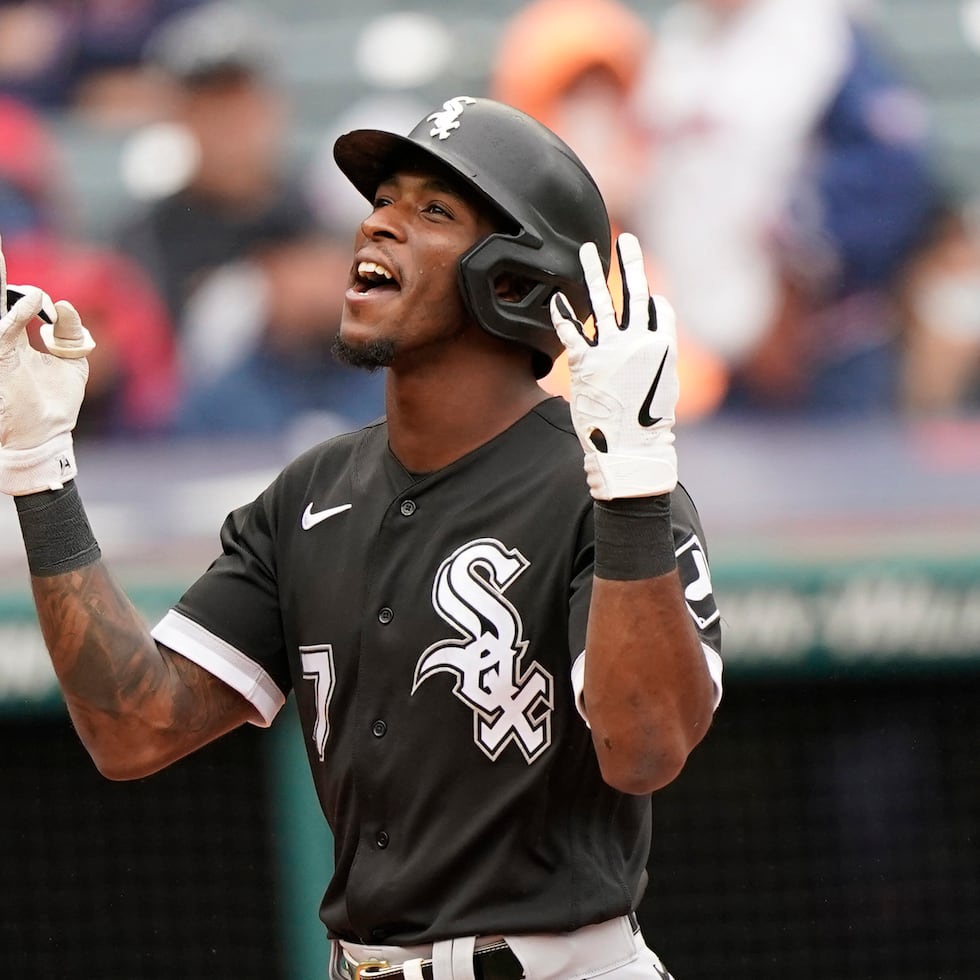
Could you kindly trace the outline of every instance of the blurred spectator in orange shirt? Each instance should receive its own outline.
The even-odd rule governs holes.
[[[636,198],[642,182],[648,179],[648,154],[657,152],[633,111],[633,90],[655,42],[644,20],[616,0],[537,0],[524,7],[506,23],[491,74],[490,96],[521,109],[551,128],[575,150],[596,179],[609,209],[614,235],[623,230],[637,231]],[[677,410],[678,420],[693,420],[713,411],[725,393],[726,377],[720,361],[699,348],[685,332],[682,322],[679,329],[679,365],[681,392]],[[563,354],[542,383],[549,392],[567,395],[567,364]],[[670,297],[670,284],[662,279],[655,254],[648,248],[651,289]],[[619,274],[615,264],[610,277],[614,297],[620,293]]]
[[[159,432],[167,428],[176,400],[178,382],[172,325],[163,302],[139,267],[127,257],[108,248],[78,239],[71,234],[71,199],[59,151],[42,118],[33,109],[11,98],[0,96],[0,233],[11,282],[36,284],[56,299],[69,297],[96,338],[98,346],[91,355],[86,401],[77,430],[79,435],[118,436]]]

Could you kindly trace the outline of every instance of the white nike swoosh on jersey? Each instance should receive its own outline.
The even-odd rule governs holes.
[[[352,504],[348,503],[330,508],[314,513],[312,502],[307,507],[302,516],[301,525],[304,530],[309,530],[324,520],[348,510],[352,508]]]

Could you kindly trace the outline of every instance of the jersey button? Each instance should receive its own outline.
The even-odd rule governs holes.
[[[376,844],[379,849],[385,849],[389,845],[390,839],[388,833],[384,831],[380,831],[376,837]]]
[[[388,607],[383,607],[378,614],[378,619],[382,624],[387,625],[393,620],[394,616],[393,610]]]
[[[387,729],[387,725],[385,721],[379,719],[373,722],[371,730],[373,735],[378,738],[383,737],[386,733]]]
[[[416,504],[412,499],[408,499],[403,501],[400,508],[402,515],[408,517],[413,515],[416,510]]]

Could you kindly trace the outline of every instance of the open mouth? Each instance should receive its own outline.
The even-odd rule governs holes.
[[[362,294],[383,289],[391,289],[397,291],[400,287],[390,270],[377,262],[369,261],[359,261],[356,267],[353,287],[355,291]]]

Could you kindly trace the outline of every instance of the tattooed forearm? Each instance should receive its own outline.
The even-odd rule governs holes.
[[[141,689],[160,667],[160,656],[143,623],[126,597],[109,577],[103,565],[98,562],[71,573],[31,580],[41,629],[66,696],[109,714],[118,714],[140,697]]]
[[[68,707],[79,734],[100,768],[108,775],[124,778],[160,768],[250,718],[251,709],[235,691],[190,661],[156,644],[143,619],[100,561],[64,575],[31,579],[42,632]]]

